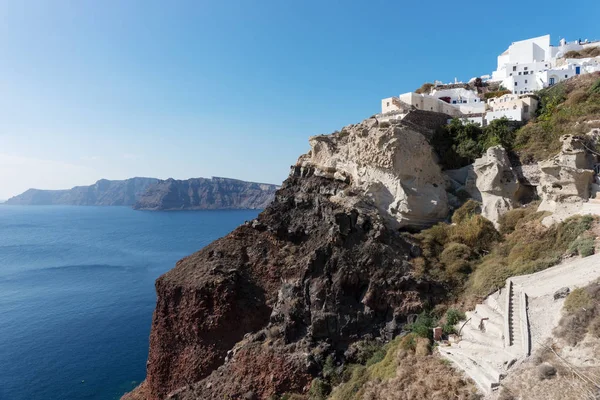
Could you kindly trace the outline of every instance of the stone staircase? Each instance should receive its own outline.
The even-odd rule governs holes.
[[[458,338],[447,345],[438,346],[439,353],[465,372],[478,386],[485,393],[489,393],[499,386],[501,380],[505,377],[508,370],[518,359],[527,355],[529,351],[529,334],[526,321],[526,296],[512,285],[509,279],[505,288],[489,296],[482,304],[478,304],[474,310],[466,313],[466,321],[462,321],[457,324],[456,329]],[[525,314],[525,323],[523,323],[523,314]]]

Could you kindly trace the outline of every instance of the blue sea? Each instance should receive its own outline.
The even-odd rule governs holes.
[[[177,260],[200,249],[244,222],[257,216],[258,211],[197,211],[157,212],[137,211],[123,207],[15,206],[0,205],[0,400],[102,400],[117,399],[144,379],[150,327],[155,301],[154,280],[173,267]]]

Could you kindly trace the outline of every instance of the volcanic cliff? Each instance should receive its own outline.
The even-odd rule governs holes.
[[[400,332],[410,316],[441,300],[445,291],[435,283],[413,277],[409,260],[419,254],[419,248],[397,228],[425,226],[445,218],[448,210],[444,180],[435,155],[425,136],[429,131],[401,121],[381,123],[372,118],[330,135],[310,138],[311,151],[300,158],[268,207],[258,217],[194,254],[179,261],[176,267],[156,280],[157,303],[153,318],[146,381],[123,399],[212,399],[233,398],[262,399],[288,392],[305,392],[327,356],[334,353],[343,354],[352,342],[365,337],[391,338]]]
[[[264,184],[219,177],[213,177],[212,179],[202,178],[195,178],[184,180],[167,179],[159,181],[149,186],[145,192],[141,194],[134,205],[135,209],[155,210],[204,209],[263,209],[272,201],[278,186],[270,184]]]

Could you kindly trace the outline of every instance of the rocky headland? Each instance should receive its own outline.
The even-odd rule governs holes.
[[[278,187],[277,185],[249,182],[233,179],[217,177],[210,178],[195,178],[184,180],[167,179],[156,182],[148,187],[138,198],[134,205],[134,209],[151,210],[177,210],[238,209],[264,209],[272,200]]]
[[[65,190],[50,190],[30,189],[25,192],[6,201],[6,205],[65,205],[88,206],[131,206],[135,209],[146,210],[204,210],[227,209],[264,209],[272,200],[278,187],[277,185],[248,182],[234,179],[215,177],[211,179],[205,178],[194,178],[185,180],[146,178],[137,177],[124,180],[109,180],[103,179],[90,186],[79,186]]]
[[[156,281],[157,303],[153,318],[146,381],[122,399],[306,399],[449,398],[477,399],[473,384],[430,354],[431,328],[439,324],[447,336],[462,316],[454,307],[468,308],[502,286],[507,277],[539,271],[561,262],[561,258],[594,253],[595,219],[576,215],[600,213],[592,207],[597,191],[593,169],[598,160],[594,150],[599,132],[593,123],[577,127],[587,133],[559,135],[551,144],[559,150],[550,159],[521,161],[514,141],[487,144],[476,157],[450,170],[443,164],[439,138],[448,116],[413,110],[397,116],[373,117],[330,134],[310,137],[310,151],[299,158],[272,201],[260,215],[196,253],[185,258]],[[364,345],[384,349],[372,352],[367,362],[364,356]],[[414,394],[411,398],[405,389],[417,382]]]
[[[144,193],[149,186],[159,181],[155,178],[136,177],[124,180],[111,180],[101,179],[94,184],[89,186],[76,186],[71,189],[61,190],[50,190],[30,189],[21,194],[8,199],[4,204],[13,205],[66,205],[89,206],[132,206],[137,200],[142,193]]]

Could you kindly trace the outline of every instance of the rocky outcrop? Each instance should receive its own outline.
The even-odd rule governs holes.
[[[482,203],[482,215],[491,221],[497,226],[499,217],[506,212],[518,205],[520,185],[516,174],[512,167],[506,152],[501,146],[495,146],[488,149],[483,156],[475,160],[468,172],[467,178],[465,184],[466,191],[475,199]]]
[[[14,205],[67,205],[90,206],[132,206],[136,201],[147,188],[158,181],[159,179],[151,178],[136,177],[124,180],[109,180],[103,179],[90,186],[79,186],[66,190],[48,190],[30,189],[23,193],[8,200],[5,204]]]
[[[402,330],[409,317],[443,298],[445,291],[434,283],[414,277],[409,259],[419,254],[418,248],[396,229],[398,225],[434,221],[445,216],[444,195],[433,183],[444,189],[439,169],[433,162],[431,149],[422,135],[401,125],[379,127],[376,120],[368,120],[327,137],[311,138],[312,151],[299,160],[269,206],[258,217],[198,252],[178,262],[175,268],[156,280],[157,304],[153,319],[146,381],[124,399],[192,399],[235,398],[264,399],[289,392],[305,392],[329,354],[343,355],[349,344],[364,337],[391,338]],[[438,199],[438,204],[430,204],[428,196]],[[428,183],[421,173],[432,179]],[[409,163],[403,159],[412,154]]]
[[[501,215],[516,206],[519,202],[522,195],[522,188],[517,175],[511,164],[506,151],[500,146],[495,146],[488,149],[482,157],[476,159],[474,163],[457,170],[449,170],[444,173],[449,180],[448,187],[451,191],[456,192],[460,190],[467,192],[470,197],[482,203],[481,214],[498,226],[498,220]]]
[[[142,194],[134,205],[134,209],[153,210],[177,210],[186,209],[190,210],[207,209],[264,209],[272,200],[278,187],[277,185],[256,183],[227,178],[213,177],[212,179],[202,178],[196,178],[185,180],[178,180],[170,179],[159,181],[151,186]]]
[[[577,214],[582,207],[583,203],[589,199],[593,175],[593,159],[586,150],[583,139],[573,135],[565,135],[561,137],[562,147],[561,152],[553,158],[539,163],[541,172],[539,192],[542,201],[537,211],[548,211],[553,213],[542,221],[547,226],[559,222],[572,215]]]
[[[316,174],[342,181],[352,182],[351,189],[357,196],[349,196],[344,191],[333,197],[332,201],[351,206],[354,201],[365,195],[371,198],[374,204],[388,221],[396,226],[424,227],[444,219],[448,213],[447,197],[442,173],[433,150],[423,133],[411,128],[409,124],[399,121],[379,125],[375,119],[369,119],[359,124],[345,127],[341,132],[331,135],[314,136],[310,138],[311,151],[298,159],[298,165],[313,168]]]

